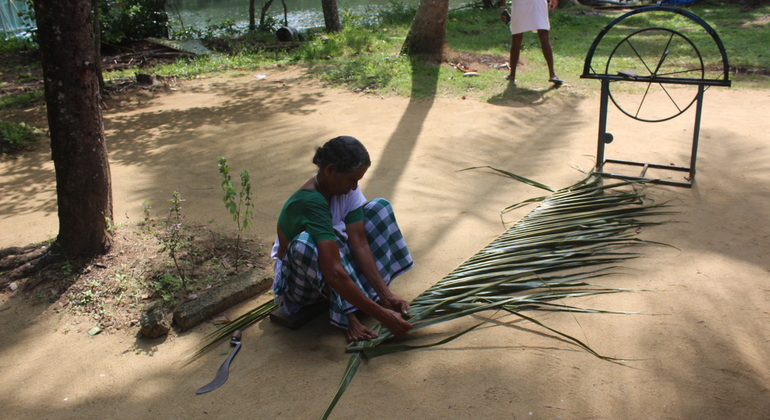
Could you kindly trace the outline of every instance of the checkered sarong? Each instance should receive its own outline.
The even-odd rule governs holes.
[[[329,313],[331,323],[345,329],[348,327],[347,314],[356,311],[355,307],[340,297],[338,293],[327,286],[322,276],[319,263],[317,246],[307,232],[303,232],[290,242],[280,266],[280,273],[276,273],[273,288],[276,302],[289,314],[295,313],[302,307],[325,300],[329,300]],[[391,205],[387,200],[377,197],[364,205],[364,220],[366,234],[374,259],[384,281],[388,286],[393,279],[413,266],[413,261],[396,221]],[[379,300],[377,293],[357,266],[346,242],[340,239],[339,234],[337,239],[342,265],[351,278],[367,297],[375,301]]]

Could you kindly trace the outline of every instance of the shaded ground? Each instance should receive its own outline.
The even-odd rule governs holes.
[[[221,283],[231,276],[254,268],[269,269],[269,259],[258,243],[251,239],[238,240],[232,233],[215,232],[204,225],[183,223],[179,228],[180,240],[175,243],[170,242],[168,222],[152,220],[138,224],[127,224],[116,227],[112,233],[113,245],[107,254],[79,265],[75,262],[55,264],[34,275],[3,284],[4,289],[13,291],[16,298],[24,300],[33,305],[50,305],[62,320],[62,325],[79,325],[84,323],[110,334],[138,326],[141,313],[147,304],[156,300],[161,302],[168,313],[183,302],[196,299],[208,289]],[[176,261],[170,256],[168,249],[177,245]],[[44,241],[39,247],[48,247]]]
[[[31,52],[26,52],[6,53],[0,54],[0,60],[3,64],[0,73],[0,96],[4,95],[15,94],[33,89],[43,89],[42,72],[40,65],[39,51],[33,51]]]
[[[677,247],[650,246],[628,269],[600,284],[643,291],[583,299],[581,306],[633,312],[627,315],[536,314],[539,321],[584,340],[601,354],[633,359],[623,363],[604,362],[530,323],[490,313],[491,322],[444,347],[378,358],[363,364],[332,418],[627,418],[770,418],[770,287],[767,255],[770,232],[770,151],[765,140],[769,128],[764,112],[770,94],[764,90],[710,89],[706,95],[696,182],[692,189],[652,186],[647,196],[674,204],[674,223],[643,230],[641,237]],[[410,300],[503,232],[500,210],[541,192],[482,171],[458,171],[471,166],[492,165],[556,187],[568,186],[582,176],[573,166],[592,167],[596,144],[598,97],[571,95],[570,87],[549,91],[546,86],[509,86],[501,81],[493,104],[452,98],[414,101],[326,89],[296,69],[265,69],[265,78],[203,79],[181,83],[175,91],[143,91],[128,95],[104,113],[113,182],[116,222],[142,220],[144,200],[162,209],[175,189],[186,198],[186,220],[223,228],[232,222],[220,199],[216,156],[226,156],[234,170],[250,169],[257,204],[250,238],[266,247],[274,235],[275,219],[285,198],[314,173],[310,160],[314,148],[335,135],[358,136],[368,147],[374,164],[361,184],[367,197],[389,197],[417,265],[394,283],[394,291]],[[0,401],[6,416],[16,418],[208,418],[215,417],[318,418],[328,404],[347,364],[344,337],[321,316],[295,332],[264,321],[244,330],[243,348],[234,361],[229,381],[216,392],[196,397],[194,390],[210,381],[224,358],[225,343],[200,358],[180,363],[215,326],[207,324],[157,340],[141,340],[131,328],[90,338],[91,323],[68,324],[53,304],[34,304],[6,291],[0,298],[0,367],[6,380],[0,385]],[[0,162],[0,248],[44,240],[57,230],[50,157],[43,150]],[[639,125],[613,110],[607,127],[615,136],[608,157],[687,165],[690,151],[691,113],[668,123]],[[226,312],[231,318],[270,298],[263,295]],[[457,331],[462,325],[447,325],[413,336],[418,343],[426,332]],[[530,209],[505,216],[510,224]],[[675,178],[682,175],[662,173],[655,176]]]

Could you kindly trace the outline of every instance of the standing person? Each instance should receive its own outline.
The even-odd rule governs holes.
[[[396,221],[391,205],[387,200],[379,198],[367,202],[357,184],[371,165],[369,155],[363,144],[353,137],[341,136],[330,140],[317,150],[312,161],[318,168],[318,173],[308,180],[287,200],[278,218],[277,238],[271,254],[276,263],[273,290],[278,307],[290,315],[309,305],[327,300],[332,324],[345,329],[349,342],[376,338],[377,334],[363,325],[355,314],[360,310],[376,319],[396,336],[401,336],[413,327],[406,319],[409,304],[388,289],[391,280],[413,266],[413,262]]]
[[[511,82],[515,82],[516,68],[519,60],[520,50],[524,32],[536,30],[540,41],[542,51],[549,70],[549,82],[560,85],[564,82],[555,74],[554,68],[552,47],[549,36],[550,25],[548,16],[550,8],[555,9],[558,5],[558,0],[512,0],[510,15],[505,5],[505,0],[500,0],[501,18],[506,24],[510,19],[510,28],[512,36],[512,43],[510,51],[510,74],[504,78]]]

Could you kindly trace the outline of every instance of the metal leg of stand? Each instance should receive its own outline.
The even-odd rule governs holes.
[[[604,152],[605,144],[604,140],[606,131],[609,96],[609,80],[604,78],[601,82],[601,91],[599,124],[598,139],[596,162],[596,172],[602,172],[605,161]]]
[[[698,85],[698,92],[696,102],[696,110],[693,134],[693,139],[690,163],[690,176],[688,180],[691,184],[694,183],[696,171],[696,162],[699,139],[699,134],[701,119],[702,105],[705,88],[704,85]]]

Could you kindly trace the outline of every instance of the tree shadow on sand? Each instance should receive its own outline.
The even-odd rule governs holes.
[[[385,146],[383,152],[372,177],[372,186],[382,197],[390,197],[394,194],[398,181],[403,174],[423,128],[428,115],[435,101],[437,89],[440,66],[423,62],[418,58],[411,58],[412,82],[410,101],[395,130]]]

